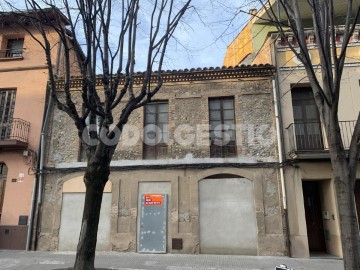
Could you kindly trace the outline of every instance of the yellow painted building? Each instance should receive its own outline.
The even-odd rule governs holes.
[[[334,182],[326,138],[314,101],[309,82],[304,67],[277,32],[275,28],[267,25],[265,10],[260,10],[229,46],[224,61],[224,66],[231,66],[243,64],[261,64],[270,63],[276,67],[277,74],[274,80],[274,90],[277,94],[276,99],[279,111],[278,120],[279,124],[278,133],[280,143],[282,147],[283,161],[286,165],[283,170],[284,191],[282,195],[284,212],[287,213],[290,255],[294,257],[308,257],[315,253],[325,253],[342,257],[339,222]],[[338,114],[345,148],[349,147],[350,140],[360,108],[360,53],[360,26],[355,31],[348,47],[344,72],[342,77],[340,102]],[[309,13],[302,9],[304,22],[307,27],[306,36],[311,60],[318,71],[317,75],[321,77],[316,41],[314,34],[310,26]],[[360,186],[358,183],[355,190],[358,213],[360,213]],[[289,31],[286,35],[287,40],[297,48],[295,39]],[[336,2],[335,7],[340,14],[346,6]],[[242,36],[248,36],[251,32],[251,46],[243,40]],[[336,38],[340,41],[342,37],[341,26]],[[360,165],[356,176],[360,179]],[[275,0],[271,2],[276,12]],[[251,63],[245,60],[251,58]]]

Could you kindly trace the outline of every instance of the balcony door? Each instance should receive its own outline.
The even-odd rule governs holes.
[[[15,105],[15,90],[0,90],[0,139],[2,140],[9,139],[11,132],[11,123],[13,118],[13,114]]]
[[[304,87],[300,88],[292,88],[292,101],[294,118],[295,132],[297,150],[322,150],[323,148],[320,119],[311,88],[309,87]]]

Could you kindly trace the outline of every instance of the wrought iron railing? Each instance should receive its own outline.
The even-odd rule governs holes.
[[[0,140],[16,140],[27,143],[28,141],[28,136],[30,127],[30,123],[24,120],[17,118],[13,118],[10,122],[4,123],[0,123]]]
[[[308,122],[306,123],[294,123],[290,124],[287,128],[288,133],[290,142],[290,152],[303,151],[311,151],[328,150],[328,143],[326,137],[325,131],[322,123],[318,122]],[[356,121],[339,121],[343,144],[345,149],[349,149]]]
[[[22,58],[23,56],[23,49],[4,49],[0,50],[0,58]]]

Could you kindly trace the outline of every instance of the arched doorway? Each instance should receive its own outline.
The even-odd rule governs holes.
[[[245,178],[233,175],[215,175],[201,180],[199,183],[199,203],[200,245],[200,253],[217,254],[257,255],[257,228],[254,201],[253,182]]]

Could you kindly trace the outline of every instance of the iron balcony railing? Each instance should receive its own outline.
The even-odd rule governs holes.
[[[30,127],[30,123],[24,120],[18,118],[14,118],[9,122],[0,124],[0,140],[15,140],[20,141],[26,143],[28,142],[28,136]]]
[[[289,135],[290,143],[290,152],[305,151],[315,151],[328,150],[328,141],[327,143],[324,127],[321,122],[309,122],[305,123],[293,123],[288,126],[287,129]],[[349,149],[356,121],[339,121],[343,144],[345,149]]]
[[[23,49],[4,49],[0,50],[0,58],[22,58],[23,56]]]

